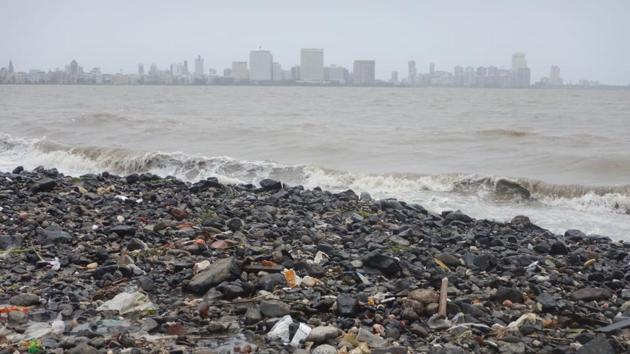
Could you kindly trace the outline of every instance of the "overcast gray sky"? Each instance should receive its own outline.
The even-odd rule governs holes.
[[[206,67],[221,70],[236,60],[247,60],[249,50],[262,47],[270,51],[285,69],[299,62],[299,49],[305,47],[325,48],[325,65],[336,64],[350,67],[354,59],[376,59],[377,76],[387,79],[394,69],[406,78],[408,59],[415,58],[420,72],[426,72],[431,61],[438,70],[452,71],[454,66],[510,66],[511,54],[516,51],[525,51],[534,80],[548,75],[550,64],[560,65],[565,80],[591,79],[613,84],[630,84],[630,0],[524,0],[520,1],[478,0],[401,1],[335,0],[302,1],[294,0],[195,1],[123,0],[92,1],[70,0],[0,0],[0,66],[5,66],[11,58],[17,69],[23,71],[33,68],[47,69],[61,67],[74,58],[88,70],[96,66],[107,72],[135,72],[138,63],[163,67],[187,59],[191,66],[194,57],[199,54],[206,59]]]

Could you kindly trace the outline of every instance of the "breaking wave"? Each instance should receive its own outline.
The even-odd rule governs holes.
[[[265,178],[278,179],[290,185],[303,185],[308,188],[320,187],[333,191],[352,189],[357,192],[368,192],[378,198],[392,197],[422,203],[433,209],[462,208],[480,208],[479,217],[492,217],[483,214],[489,206],[496,209],[498,217],[517,214],[520,210],[530,215],[534,210],[548,213],[550,209],[613,215],[625,218],[621,222],[630,222],[627,218],[630,213],[630,185],[607,186],[559,185],[530,179],[455,173],[434,175],[404,174],[358,174],[310,165],[288,165],[270,161],[243,161],[224,156],[210,157],[180,153],[152,152],[140,152],[123,149],[96,147],[71,147],[49,141],[45,139],[23,139],[0,134],[0,170],[7,171],[18,165],[31,169],[41,165],[48,168],[56,168],[67,175],[79,175],[107,171],[122,175],[134,173],[151,173],[163,176],[174,176],[190,182],[209,177],[216,177],[224,183],[256,183]],[[566,220],[579,221],[579,215],[570,217]],[[576,226],[562,224],[567,228]]]

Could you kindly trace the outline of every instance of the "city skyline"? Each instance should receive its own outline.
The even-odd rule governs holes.
[[[204,1],[185,1],[175,7],[159,1],[137,1],[132,4],[117,0],[102,2],[24,0],[5,4],[0,15],[0,64],[13,60],[19,70],[31,68],[53,68],[77,58],[85,67],[99,67],[105,72],[135,72],[138,63],[167,67],[176,57],[187,58],[192,68],[192,59],[199,55],[205,58],[205,67],[228,68],[235,57],[247,60],[250,49],[262,47],[271,51],[275,62],[282,63],[285,69],[299,62],[298,48],[326,48],[328,62],[350,68],[356,58],[376,60],[376,77],[387,81],[392,71],[405,72],[405,64],[412,59],[423,72],[433,62],[438,70],[450,70],[458,65],[475,67],[489,65],[510,68],[509,57],[515,50],[528,53],[532,78],[548,75],[550,65],[560,66],[568,83],[586,79],[619,85],[630,84],[630,48],[624,45],[630,26],[624,15],[630,11],[630,2],[618,0],[604,0],[598,3],[559,1],[551,3],[540,0],[506,2],[498,0],[475,2],[453,0],[441,1],[399,1],[388,3],[351,0],[340,3],[328,0],[312,3],[279,0],[271,5],[254,1],[232,2],[216,0]]]

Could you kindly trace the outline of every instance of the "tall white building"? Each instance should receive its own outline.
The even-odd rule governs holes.
[[[273,62],[272,69],[272,77],[273,81],[280,81],[284,80],[284,72],[283,72],[281,64],[277,62]]]
[[[353,83],[356,85],[370,85],[375,83],[375,60],[355,60],[353,64],[353,74],[352,72]]]
[[[561,77],[560,76],[560,69],[559,67],[554,65],[555,66],[551,66],[550,72],[549,83],[550,85],[555,86],[561,86],[563,85],[563,81]]]
[[[311,82],[324,82],[324,54],[323,49],[311,49],[307,48],[305,49],[301,49],[300,64],[300,81]]]
[[[526,58],[524,53],[520,52],[517,52],[512,55],[512,70],[514,71],[518,71],[516,70],[527,68],[527,63]]]
[[[247,62],[240,61],[238,62],[232,62],[231,77],[236,81],[247,81],[249,78],[249,73],[247,65]]]
[[[200,77],[204,75],[204,59],[199,56],[195,59],[195,72],[194,70],[195,76]]]
[[[408,78],[407,78],[409,85],[415,85],[417,77],[416,61],[412,60],[408,62]]]
[[[270,52],[265,50],[254,50],[250,52],[250,66],[249,79],[252,81],[271,81],[273,78],[273,58]]]

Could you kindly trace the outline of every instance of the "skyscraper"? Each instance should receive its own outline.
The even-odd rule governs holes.
[[[273,78],[273,58],[270,52],[265,50],[254,50],[250,52],[250,68],[249,79],[252,81],[271,81]]]
[[[9,74],[13,74],[14,72],[14,66],[11,60],[9,61],[8,72]]]
[[[561,86],[563,85],[563,81],[561,77],[560,76],[560,69],[558,66],[552,65],[550,71],[549,84],[553,86]]]
[[[531,82],[531,72],[527,65],[525,54],[520,52],[517,52],[512,55],[512,87],[521,88],[529,87]]]
[[[430,63],[429,68],[429,72],[431,76],[432,74],[432,77],[435,73],[435,65],[434,63]]]
[[[318,49],[307,48],[301,49],[300,64],[300,81],[311,82],[324,82],[324,54],[323,49]]]
[[[353,83],[356,85],[369,85],[375,83],[375,60],[355,60],[353,66],[353,71],[352,75],[353,79]]]
[[[144,76],[144,67],[142,63],[141,63],[139,64],[138,65],[138,74],[140,77]]]
[[[521,52],[517,52],[512,55],[512,70],[515,71],[519,69],[526,68],[527,68],[527,63],[526,58],[524,53]]]
[[[283,72],[281,64],[277,62],[273,62],[272,69],[272,80],[275,81],[280,81],[284,80]]]
[[[412,60],[408,62],[408,81],[409,85],[415,85],[417,77],[416,62],[413,60]]]
[[[247,64],[247,62],[240,61],[238,62],[232,62],[232,67],[231,72],[232,78],[236,81],[247,81],[249,78],[249,74]]]
[[[204,74],[204,59],[199,56],[195,59],[195,68],[194,72],[195,76],[200,77],[202,77]]]
[[[393,84],[398,84],[398,72],[396,71],[392,71],[391,74],[390,83]]]

